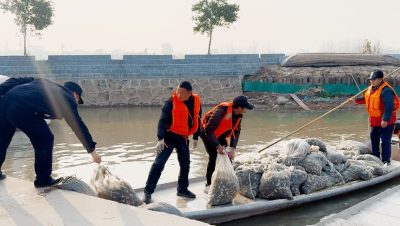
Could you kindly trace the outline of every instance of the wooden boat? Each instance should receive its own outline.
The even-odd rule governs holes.
[[[371,186],[387,181],[400,175],[400,162],[392,159],[392,164],[388,166],[388,174],[381,176],[376,176],[369,180],[365,181],[355,181],[338,186],[305,195],[294,196],[293,200],[282,199],[274,200],[269,200],[257,198],[255,200],[247,198],[239,194],[235,197],[232,203],[224,205],[211,207],[207,205],[207,195],[203,192],[205,185],[205,177],[190,179],[190,190],[197,195],[197,199],[187,199],[176,196],[176,182],[173,182],[159,185],[152,197],[154,202],[165,202],[174,206],[180,210],[185,217],[211,224],[217,224],[247,217],[264,214],[285,209],[319,200],[325,199]],[[400,153],[397,153],[397,144],[392,146],[394,155],[399,160]],[[141,198],[143,194],[143,188],[136,189]]]

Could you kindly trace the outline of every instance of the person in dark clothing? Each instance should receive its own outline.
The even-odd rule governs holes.
[[[228,155],[232,162],[235,156],[235,150],[239,139],[241,128],[241,121],[244,113],[248,110],[251,110],[255,107],[249,103],[246,97],[242,96],[238,96],[231,102],[225,102],[216,106],[205,115],[202,121],[202,126],[200,136],[203,142],[209,157],[206,175],[207,182],[205,192],[208,193],[208,189],[211,182],[212,175],[215,169],[217,156],[219,154],[224,155],[224,145],[229,150]],[[227,142],[229,138],[231,142]]]
[[[200,130],[201,107],[200,98],[198,95],[192,93],[192,87],[190,83],[184,80],[178,87],[172,96],[172,97],[167,100],[161,110],[161,116],[158,124],[158,128],[157,132],[158,142],[156,147],[157,155],[155,160],[151,167],[144,191],[143,202],[147,204],[151,202],[151,196],[154,191],[166,163],[174,148],[176,148],[180,167],[180,171],[178,179],[177,194],[179,196],[189,198],[196,198],[195,194],[188,190],[189,183],[188,179],[190,162],[189,143],[188,137],[193,134],[193,150],[197,147]]]
[[[382,71],[378,70],[372,72],[369,78],[371,86],[368,88],[363,97],[349,99],[349,102],[352,102],[360,104],[365,104],[369,115],[369,121],[372,128],[370,135],[372,147],[372,154],[380,159],[385,163],[390,164],[391,152],[391,139],[396,119],[396,113],[399,107],[399,99],[395,91],[388,83],[383,80],[384,76]],[[380,139],[382,142],[381,146],[382,150],[382,154],[380,154],[379,147]]]
[[[0,179],[4,179],[7,176],[1,172],[1,167],[5,160],[7,150],[17,127],[29,137],[35,152],[35,166],[36,178],[34,182],[34,187],[44,187],[53,185],[59,182],[62,178],[55,179],[51,176],[52,170],[52,153],[54,142],[54,137],[50,129],[44,119],[65,119],[83,145],[96,163],[101,163],[101,158],[94,149],[96,144],[93,140],[86,126],[80,117],[77,108],[79,104],[83,104],[81,87],[77,84],[73,82],[67,82],[62,86],[49,80],[41,78],[11,78],[0,85]]]

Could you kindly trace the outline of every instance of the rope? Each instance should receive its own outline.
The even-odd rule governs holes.
[[[259,153],[264,150],[272,146],[286,138],[294,134],[308,126],[313,123],[317,121],[327,115],[336,110],[342,106],[349,102],[349,100],[354,98],[366,91],[369,87],[366,88],[344,102],[338,106],[329,111],[321,116],[313,120],[305,125],[294,131],[272,143],[258,151]],[[398,68],[385,76],[384,75],[384,79],[395,73],[400,70],[400,67],[398,67]]]
[[[23,59],[20,63],[11,77],[14,77],[19,70],[25,60],[28,55],[25,55]]]

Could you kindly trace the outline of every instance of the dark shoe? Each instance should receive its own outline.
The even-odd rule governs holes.
[[[0,175],[0,180],[2,180],[6,178],[7,176],[3,173],[1,174]]]
[[[389,161],[385,161],[382,163],[389,165],[391,165],[391,162]]]
[[[145,193],[144,194],[142,200],[145,204],[147,204],[151,203],[151,194]]]
[[[177,196],[179,196],[193,199],[196,198],[196,195],[190,191],[188,190],[181,192],[178,191],[177,194]]]
[[[55,179],[51,177],[48,178],[50,179],[42,180],[35,180],[34,182],[34,186],[37,188],[48,187],[54,185],[58,183],[63,179],[62,177],[60,178]]]

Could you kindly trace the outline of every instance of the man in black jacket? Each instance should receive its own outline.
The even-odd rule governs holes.
[[[177,195],[182,197],[191,198],[196,198],[195,194],[188,190],[189,183],[188,179],[190,162],[189,143],[188,136],[193,135],[193,148],[197,148],[200,124],[201,111],[200,98],[197,94],[192,94],[192,87],[190,83],[184,80],[178,87],[171,98],[167,100],[161,110],[162,110],[161,116],[158,125],[157,138],[158,136],[158,142],[156,147],[157,155],[155,160],[151,167],[144,191],[143,202],[147,204],[151,202],[151,195],[154,191],[166,163],[174,148],[176,148],[180,167],[180,171],[178,179]]]
[[[234,159],[236,147],[239,139],[241,128],[241,121],[244,113],[248,110],[252,110],[254,106],[250,104],[245,96],[238,96],[231,102],[226,102],[219,104],[205,114],[202,123],[200,136],[203,142],[209,157],[209,161],[207,167],[206,177],[207,183],[204,191],[208,194],[208,189],[211,184],[212,175],[215,170],[217,155],[219,154],[224,155],[224,145],[230,151],[227,153],[231,161]]]
[[[62,86],[56,83],[46,79],[24,78],[11,78],[0,85],[0,180],[6,178],[5,174],[1,172],[1,167],[5,160],[7,150],[17,127],[29,137],[35,152],[35,166],[36,178],[34,182],[35,187],[44,187],[53,185],[59,182],[61,178],[55,179],[51,176],[52,170],[52,153],[54,142],[54,137],[49,127],[43,119],[65,119],[67,123],[72,129],[88,152],[93,157],[93,161],[97,163],[101,163],[101,158],[94,149],[96,144],[93,140],[86,126],[80,117],[77,108],[79,104],[83,104],[81,87],[77,84],[73,82],[67,82]]]

